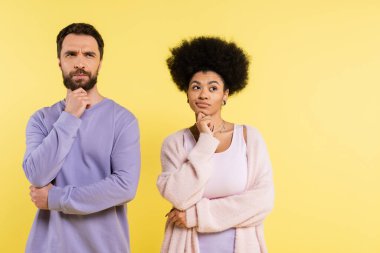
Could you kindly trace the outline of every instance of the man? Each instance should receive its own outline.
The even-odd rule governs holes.
[[[102,61],[104,44],[101,36],[92,25],[81,23],[74,23],[63,29],[57,36],[57,48],[59,64],[67,90],[66,99],[36,112],[29,120],[26,131],[26,151],[23,163],[24,172],[31,183],[30,196],[38,210],[26,247],[27,253],[106,253],[129,252],[129,234],[125,203],[133,199],[136,192],[140,171],[140,151],[138,123],[133,114],[113,101],[102,96],[97,89],[97,77]]]

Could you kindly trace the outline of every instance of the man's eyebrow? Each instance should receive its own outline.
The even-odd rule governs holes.
[[[78,52],[74,50],[67,50],[63,53],[67,55],[68,54],[77,54]]]
[[[84,54],[96,55],[96,52],[94,51],[84,51]]]

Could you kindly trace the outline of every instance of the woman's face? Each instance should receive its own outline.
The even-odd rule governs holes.
[[[224,91],[224,84],[223,80],[220,75],[215,72],[211,71],[199,71],[193,75],[190,81],[189,86],[187,93],[189,104],[192,110],[197,114],[201,112],[206,115],[213,115],[220,112],[223,102],[227,100],[228,94],[228,89]]]

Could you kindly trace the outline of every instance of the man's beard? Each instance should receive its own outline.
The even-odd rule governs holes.
[[[73,91],[79,88],[83,88],[86,91],[90,90],[94,87],[97,82],[97,77],[98,73],[96,72],[95,76],[93,78],[91,73],[81,69],[78,69],[78,70],[71,72],[67,75],[65,76],[62,72],[63,77],[63,81],[66,88],[71,90]],[[77,75],[79,74],[83,74],[87,76],[88,76],[89,80],[87,81],[80,80],[76,81],[73,80],[73,76]]]

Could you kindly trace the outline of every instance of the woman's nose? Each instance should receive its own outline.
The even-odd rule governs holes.
[[[199,94],[199,98],[202,99],[208,99],[209,94],[208,93],[207,89],[201,89],[200,93]]]

